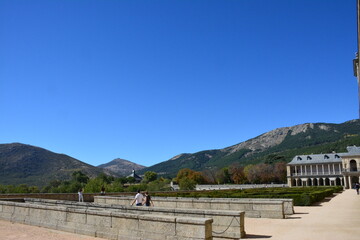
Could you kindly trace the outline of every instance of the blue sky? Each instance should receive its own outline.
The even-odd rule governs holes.
[[[223,148],[249,139],[276,128],[311,122],[341,123],[358,117],[357,83],[352,71],[352,60],[357,50],[356,35],[356,0],[209,0],[117,1],[113,0],[83,1],[36,1],[0,0],[0,143],[20,142],[37,146],[59,153],[63,153],[93,165],[105,163],[119,157],[148,166],[167,160],[180,153],[192,153],[203,150]]]

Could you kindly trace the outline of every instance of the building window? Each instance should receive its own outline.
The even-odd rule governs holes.
[[[309,156],[307,156],[307,160],[311,160],[313,159]]]
[[[357,171],[357,164],[355,160],[351,160],[350,163],[350,171]]]
[[[298,156],[297,159],[299,161],[303,160],[302,159],[302,158]]]
[[[329,159],[329,156],[328,155],[324,155],[324,159]]]

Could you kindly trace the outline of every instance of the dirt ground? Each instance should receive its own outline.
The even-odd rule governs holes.
[[[246,239],[257,239],[261,240],[265,239],[282,240],[360,240],[360,195],[356,195],[355,190],[347,190],[342,193],[321,203],[317,206],[305,207],[295,207],[295,214],[286,219],[245,218],[245,230],[247,234]],[[102,238],[97,238],[69,233],[38,227],[9,222],[0,220],[0,240],[102,240]]]

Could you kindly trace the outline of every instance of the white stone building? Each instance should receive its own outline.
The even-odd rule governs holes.
[[[360,147],[350,146],[347,149],[348,153],[333,153],[321,154],[301,155],[295,156],[291,162],[287,166],[287,172],[288,186],[292,187],[297,186],[342,186],[345,188],[352,188],[356,182],[360,182]]]

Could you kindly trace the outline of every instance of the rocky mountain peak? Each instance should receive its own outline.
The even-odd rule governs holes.
[[[274,147],[274,146],[278,145],[283,142],[286,137],[289,133],[293,136],[298,134],[307,132],[310,129],[314,129],[315,125],[312,123],[304,123],[306,124],[301,124],[290,127],[286,127],[278,128],[251,139],[236,145],[227,148],[227,150],[230,150],[230,154],[235,152],[241,149],[249,149],[253,151],[257,150],[258,151],[262,151],[268,148]],[[323,124],[322,129],[326,130],[330,128]]]
[[[121,176],[125,176],[129,175],[132,171],[133,170],[140,170],[146,167],[132,162],[131,161],[119,158],[117,158],[105,164],[100,165],[97,167],[105,169],[114,173]]]

